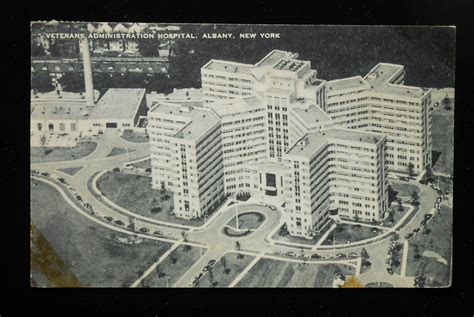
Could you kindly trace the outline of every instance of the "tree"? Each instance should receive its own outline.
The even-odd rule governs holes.
[[[368,259],[369,257],[369,255],[366,249],[364,247],[361,251],[361,257],[365,259]]]
[[[398,198],[398,209],[399,211],[403,211],[404,210],[402,202],[402,199],[400,198]]]
[[[43,152],[46,156],[46,152],[45,145],[47,141],[46,135],[44,134],[43,133],[40,137],[40,143],[43,150]]]
[[[48,73],[44,72],[37,72],[32,74],[31,81],[31,89],[37,91],[41,93],[50,92],[54,90],[55,88],[52,82],[51,76]]]
[[[138,52],[139,52],[141,56],[148,57],[158,57],[159,55],[159,51],[160,41],[155,38],[153,39],[149,39],[143,38],[145,39],[139,39],[137,43]],[[150,32],[149,30],[145,30],[145,32]]]
[[[409,176],[414,176],[415,172],[414,174],[414,164],[410,162],[408,165],[408,170]]]
[[[82,73],[72,72],[67,72],[59,79],[59,83],[61,84],[63,91],[68,92],[72,92],[77,93],[86,91],[85,90],[85,86],[84,77]]]
[[[391,185],[388,185],[388,203],[389,205],[396,199],[398,192],[393,189]]]
[[[413,191],[411,195],[412,201],[413,199],[413,204],[416,204],[418,201],[419,197],[417,192],[415,191]]]
[[[181,231],[181,235],[183,239],[184,242],[187,242],[187,233],[185,231]]]
[[[224,269],[224,271],[222,271],[226,274],[229,274],[230,273],[230,269],[227,268],[227,262],[225,256],[222,256],[220,259],[220,261]]]
[[[211,289],[214,285],[214,281],[213,278],[214,278],[213,274],[213,270],[211,266],[208,271],[209,278],[210,284]]]
[[[442,103],[444,107],[445,110],[449,110],[453,109],[451,107],[451,100],[448,96],[448,95],[447,93],[443,99],[442,98]]]

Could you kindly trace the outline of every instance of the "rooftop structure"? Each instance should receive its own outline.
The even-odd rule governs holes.
[[[32,108],[31,119],[33,120],[37,119],[62,120],[70,120],[87,119],[89,112],[92,108],[90,107],[86,107],[85,101],[65,102],[61,103],[57,101],[45,102],[40,102],[34,103],[32,100]]]
[[[403,78],[405,74],[404,66],[395,64],[383,63],[378,63],[364,78],[374,91],[385,93],[417,98],[423,97],[429,90],[418,87],[407,86],[403,85]]]
[[[318,132],[313,132],[305,135],[288,150],[287,154],[292,155],[305,156],[309,157],[327,143],[331,139],[338,139],[352,142],[356,142],[372,144],[377,144],[384,136],[374,133],[361,132],[347,129],[331,129]]]
[[[213,125],[219,121],[219,117],[210,109],[200,107],[184,106],[177,104],[161,102],[148,111],[151,113],[157,114],[161,113],[181,117],[185,125],[175,135],[174,137],[192,140],[196,140]]]
[[[135,116],[142,102],[145,95],[145,89],[133,89],[125,88],[127,89],[112,88],[108,90],[96,104],[90,114],[90,119],[129,119]]]
[[[327,88],[329,92],[337,90],[337,91],[357,89],[370,89],[370,85],[360,76],[356,76],[352,77],[329,81],[327,81]]]
[[[214,60],[214,59],[209,62],[203,67],[205,69],[223,72],[238,73],[246,74],[250,74],[250,70],[253,66],[254,65],[232,62],[228,61]]]

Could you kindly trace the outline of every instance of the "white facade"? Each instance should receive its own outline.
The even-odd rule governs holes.
[[[171,103],[159,103],[149,111],[149,120],[148,129],[150,136],[152,171],[152,186],[156,189],[166,189],[174,192],[174,204],[176,216],[187,219],[198,218],[210,212],[225,198],[223,174],[222,141],[221,124],[217,115],[211,110],[206,108],[189,106],[185,107]]]
[[[431,166],[432,141],[431,136],[431,114],[429,110],[431,102],[431,89],[425,89],[403,85],[405,72],[403,66],[399,65],[381,63],[376,66],[363,78],[359,76],[327,82],[329,89],[327,111],[337,125],[353,129],[382,133],[386,135],[388,140],[387,151],[389,171],[409,173],[409,165],[413,163],[413,174],[420,174],[427,166]]]
[[[385,163],[385,137],[377,134],[356,132],[342,129],[331,129],[320,132],[309,133],[299,140],[285,155],[285,189],[287,202],[285,208],[285,214],[287,227],[291,235],[308,238],[313,234],[321,230],[329,219],[329,210],[337,209],[339,217],[347,219],[354,219],[367,222],[381,220],[383,215],[387,208],[387,169]]]

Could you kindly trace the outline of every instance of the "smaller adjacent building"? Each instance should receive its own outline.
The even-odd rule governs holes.
[[[132,129],[137,125],[140,116],[146,116],[147,111],[145,89],[124,89],[114,88],[108,90],[99,100],[95,105],[88,107],[84,99],[62,100],[64,99],[47,99],[49,100],[36,99],[32,99],[31,126],[32,146],[39,146],[46,145],[41,140],[43,135],[47,136],[46,140],[61,137],[70,141],[55,144],[61,146],[76,146],[72,139],[77,141],[80,136],[96,135],[105,132],[106,129],[115,129],[119,130]]]

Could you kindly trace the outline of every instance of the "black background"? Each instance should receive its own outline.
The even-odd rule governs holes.
[[[341,1],[311,1],[313,6],[301,6],[292,0],[281,5],[271,2],[254,1],[247,5],[242,1],[224,1],[211,5],[205,5],[200,1],[154,1],[140,4],[134,1],[100,3],[96,1],[75,0],[53,4],[46,1],[18,3],[16,9],[2,5],[1,50],[1,78],[6,80],[2,86],[1,112],[2,142],[7,173],[2,169],[2,182],[7,191],[2,191],[0,230],[1,234],[0,316],[17,316],[31,309],[29,315],[58,313],[64,316],[75,314],[87,315],[91,313],[157,316],[167,315],[184,316],[189,313],[194,316],[209,315],[211,311],[221,315],[236,315],[311,316],[395,315],[424,316],[438,315],[473,316],[472,291],[472,248],[473,224],[470,220],[473,208],[468,205],[472,186],[472,163],[468,162],[467,155],[472,146],[473,105],[471,92],[473,83],[472,52],[474,8],[472,1],[401,1],[345,4]],[[29,281],[29,135],[30,21],[51,19],[73,21],[175,22],[245,23],[403,25],[457,25],[456,64],[455,162],[453,283],[449,289],[349,289],[345,290],[323,289],[140,289],[127,290],[115,289],[30,289]]]

